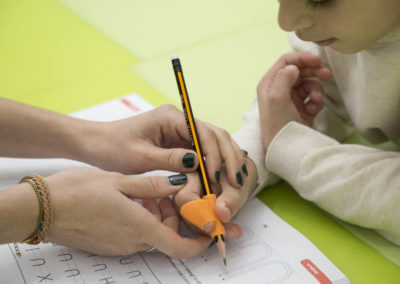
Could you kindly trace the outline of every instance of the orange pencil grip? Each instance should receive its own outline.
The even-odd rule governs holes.
[[[222,223],[216,215],[215,211],[216,195],[214,194],[209,194],[204,196],[199,200],[191,201],[182,206],[180,212],[183,217],[190,222],[199,228],[203,230],[204,226],[210,222],[214,222],[215,226],[210,235],[213,237],[220,235],[225,235],[225,229]]]

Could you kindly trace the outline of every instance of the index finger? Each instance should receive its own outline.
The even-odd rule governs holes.
[[[187,176],[184,174],[179,174],[177,175],[173,175],[168,177],[164,176],[137,176],[133,177],[129,176],[123,176],[119,181],[119,191],[130,198],[147,199],[163,198],[175,193],[181,189],[182,189],[187,180]]]
[[[322,66],[322,61],[320,57],[311,53],[307,52],[293,52],[282,55],[277,61],[262,78],[260,83],[263,82],[268,89],[277,74],[282,68],[288,65],[293,65],[297,66],[300,70],[305,69],[308,71],[303,71],[302,75],[309,76],[318,76],[322,73],[323,76],[326,76],[325,72],[321,72],[320,70]]]

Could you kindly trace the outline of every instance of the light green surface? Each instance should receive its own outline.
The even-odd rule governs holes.
[[[210,122],[231,132],[235,131],[240,127],[242,119],[240,114],[249,108],[256,94],[256,85],[271,63],[289,47],[286,40],[286,34],[280,30],[276,24],[277,3],[272,4],[264,0],[240,1],[221,0],[191,1],[178,0],[170,1],[101,1],[61,0],[63,3],[140,59],[137,64],[132,65],[132,70],[166,96],[176,105],[181,105],[170,61],[171,55],[176,54],[180,56],[193,110],[197,118]],[[221,116],[221,108],[226,109]]]
[[[179,52],[186,82],[190,96],[193,111],[198,118],[212,123],[226,129],[232,133],[238,129],[242,122],[242,113],[250,108],[252,102],[256,96],[256,85],[265,72],[268,65],[282,53],[282,46],[276,43],[286,43],[286,36],[283,34],[275,40],[271,40],[277,33],[277,27],[269,24],[262,24],[257,27],[253,27],[239,33],[225,37]],[[139,75],[165,94],[169,99],[178,102],[177,86],[172,74],[169,57],[164,57],[136,64],[131,68]]]
[[[364,228],[337,220],[341,225],[356,236],[365,243],[371,247],[376,249],[380,253],[388,259],[399,267],[400,267],[400,247],[395,245],[383,238],[375,231],[368,229]]]
[[[365,243],[361,241],[332,218],[311,203],[303,199],[286,183],[281,182],[275,186],[266,189],[257,196],[270,207],[275,212],[287,222],[293,226],[310,240],[347,276],[356,284],[360,283],[383,284],[396,284],[400,283],[400,268]],[[382,238],[378,238],[382,241],[386,243]]]
[[[70,13],[60,4],[54,1],[41,0],[35,1],[19,1],[1,0],[0,5],[0,63],[0,91],[0,95],[19,100],[24,100],[30,97],[32,92],[41,93],[92,75],[135,63],[138,60],[134,56],[115,44],[88,25],[80,18]],[[38,100],[35,104],[42,104]]]
[[[179,97],[177,92],[169,59],[171,54],[178,53],[181,58],[195,114],[201,118],[233,131],[239,127],[241,114],[249,105],[255,95],[256,84],[263,73],[287,47],[284,33],[280,32],[275,23],[277,1],[197,1],[177,0],[173,1],[93,0],[65,0],[69,8],[54,0],[3,0],[0,4],[0,92],[1,96],[66,113],[133,92],[138,92],[155,105],[170,101],[177,102]],[[275,212],[310,239],[355,283],[399,283],[400,268],[360,240],[310,203],[303,200],[286,184],[280,184],[264,191],[260,196]]]
[[[276,9],[277,5],[271,5],[269,1],[261,0],[240,1],[224,0],[205,0],[201,1],[189,0],[177,0],[159,1],[151,0],[143,1],[121,0],[59,0],[96,27],[142,60],[163,56],[170,56],[170,53],[184,50],[237,33],[260,24],[274,21],[276,13],[271,13],[271,9]]]

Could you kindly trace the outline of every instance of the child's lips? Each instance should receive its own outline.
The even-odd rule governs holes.
[[[318,45],[323,46],[327,46],[331,44],[337,40],[337,39],[333,37],[322,40],[314,40],[308,39],[300,32],[296,32],[296,34],[301,40],[306,41],[312,42]]]
[[[332,43],[336,41],[336,38],[329,38],[324,40],[318,41],[312,41],[316,44],[322,46],[328,46],[332,44]]]

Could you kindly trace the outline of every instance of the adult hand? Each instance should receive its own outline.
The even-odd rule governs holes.
[[[116,173],[107,172],[93,168],[74,168],[56,174],[47,178],[53,209],[53,221],[50,226],[47,241],[103,255],[127,255],[139,251],[143,251],[153,247],[166,254],[176,258],[189,257],[200,253],[206,249],[212,240],[208,237],[200,236],[195,239],[183,238],[178,234],[180,219],[171,202],[167,196],[177,192],[181,189],[183,185],[171,185],[167,177],[131,177]],[[153,199],[162,198],[158,205],[153,202],[145,201],[146,209],[134,199]]]
[[[192,147],[184,114],[172,105],[164,105],[153,110],[127,119],[106,123],[92,123],[93,130],[86,132],[91,133],[85,141],[86,149],[83,156],[84,161],[107,170],[117,171],[122,173],[133,174],[141,173],[152,170],[167,170],[175,172],[190,172],[195,170],[199,163],[198,158]],[[225,166],[229,182],[232,186],[241,187],[240,181],[244,179],[242,173],[242,166],[244,162],[242,151],[232,139],[228,132],[203,122],[196,120],[196,125],[200,138],[209,176],[212,183],[218,183],[218,179],[223,163]]]
[[[291,121],[296,121],[308,126],[312,126],[314,118],[323,107],[323,88],[320,83],[309,78],[315,77],[321,80],[328,80],[332,75],[330,70],[322,66],[322,62],[320,57],[309,53],[300,52],[283,55],[264,76],[261,80],[257,89],[261,129],[265,149],[267,150],[271,141],[284,125]]]

